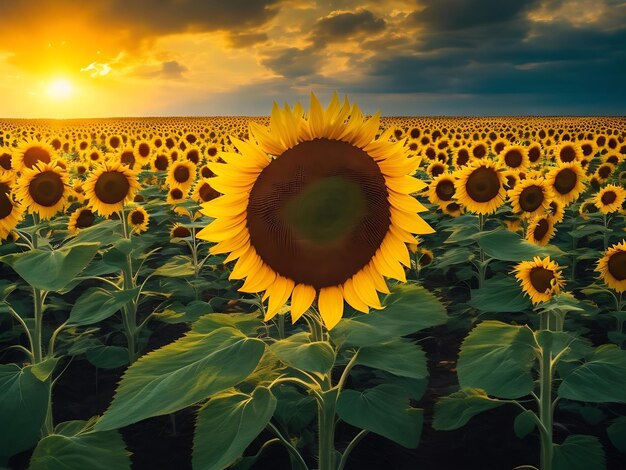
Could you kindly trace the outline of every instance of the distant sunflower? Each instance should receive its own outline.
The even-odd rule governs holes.
[[[139,166],[142,166],[149,162],[152,151],[151,143],[146,140],[140,140],[135,143],[133,154],[139,163]]]
[[[159,153],[153,158],[151,162],[151,166],[153,171],[167,171],[170,164],[170,160],[168,156]]]
[[[0,147],[0,172],[5,171],[9,171],[13,170],[12,161],[12,156],[11,152]]]
[[[555,198],[550,203],[550,207],[549,212],[553,220],[554,224],[562,222],[565,214],[564,205],[561,201]]]
[[[77,209],[70,215],[68,223],[68,230],[71,235],[75,235],[82,229],[87,228],[92,226],[95,220],[95,215],[90,209],[86,207],[82,207]]]
[[[431,181],[428,188],[427,195],[431,203],[440,205],[448,203],[454,198],[455,192],[455,181],[452,175],[445,173],[438,176]]]
[[[45,142],[29,139],[18,146],[18,147],[13,154],[12,161],[12,166],[15,171],[21,172],[24,168],[29,169],[33,169],[38,164],[48,164],[52,163],[56,155],[56,152],[52,146]]]
[[[83,185],[86,197],[92,210],[105,217],[122,210],[125,203],[133,201],[135,195],[140,188],[136,173],[129,168],[119,163],[112,163],[103,165],[92,172]]]
[[[455,152],[454,162],[455,168],[459,168],[465,166],[470,162],[471,158],[470,149],[466,146],[460,146]]]
[[[591,214],[599,212],[599,209],[592,198],[582,202],[579,207],[579,214],[584,220],[588,220],[588,214]]]
[[[585,182],[586,176],[584,171],[578,162],[572,162],[568,163],[562,163],[552,169],[546,176],[546,180],[552,189],[554,198],[566,205],[575,201],[585,189]]]
[[[117,161],[123,165],[126,166],[132,170],[136,167],[140,167],[142,166],[141,162],[137,158],[135,154],[135,150],[131,147],[126,147],[120,151],[117,157]]]
[[[201,204],[208,202],[222,195],[212,187],[209,180],[205,179],[199,179],[196,184],[191,196],[191,199]]]
[[[536,142],[530,145],[527,149],[527,153],[529,161],[531,165],[538,163],[541,158],[542,154],[542,151],[541,144]]]
[[[605,162],[598,167],[595,173],[595,175],[601,184],[606,182],[609,178],[615,169],[615,165],[611,163]]]
[[[52,217],[64,207],[69,191],[68,179],[66,172],[54,165],[46,163],[38,163],[31,169],[27,167],[23,168],[21,175],[18,180],[17,184],[16,197],[21,203],[25,210],[31,213],[38,213],[41,219],[48,219]]]
[[[517,272],[516,277],[521,285],[523,292],[529,296],[533,304],[550,300],[552,296],[559,293],[561,289],[565,284],[560,268],[557,263],[551,260],[549,256],[542,260],[540,257],[535,257],[533,261],[523,261],[516,266],[513,272]]]
[[[446,165],[439,161],[436,161],[432,163],[427,167],[426,171],[430,176],[434,178],[446,172],[448,170],[447,169]]]
[[[344,300],[358,311],[368,312],[370,307],[381,308],[377,292],[388,292],[384,276],[406,281],[404,266],[410,267],[410,259],[406,243],[417,243],[412,233],[430,233],[434,231],[417,213],[426,210],[411,194],[424,188],[426,184],[412,176],[420,160],[408,158],[404,142],[390,142],[391,131],[374,140],[379,128],[379,114],[366,120],[357,106],[350,106],[347,100],[341,106],[335,94],[326,111],[312,94],[309,114],[305,117],[303,108],[298,104],[293,108],[274,106],[269,128],[250,122],[250,140],[245,142],[233,137],[231,141],[240,153],[222,153],[225,164],[209,163],[210,167],[218,176],[210,180],[213,187],[224,195],[203,205],[202,213],[217,219],[198,233],[198,238],[219,242],[211,249],[212,253],[230,253],[225,262],[238,259],[231,275],[232,279],[247,278],[240,290],[246,292],[266,291],[262,299],[270,298],[265,319],[270,320],[290,298],[292,321],[296,321],[315,301],[326,328],[332,329],[343,316]]]
[[[186,238],[191,236],[191,232],[188,228],[183,225],[179,224],[181,223],[177,223],[173,225],[170,231],[170,238]]]
[[[187,192],[179,188],[170,188],[167,195],[166,202],[169,204],[174,204],[183,202],[186,198],[187,196]]]
[[[12,188],[14,183],[14,179],[12,175],[8,173],[4,175],[0,174],[0,240],[5,240],[22,219],[23,211],[19,204],[15,202],[12,196]]]
[[[497,167],[495,163],[486,159],[473,161],[471,164],[459,171],[455,172],[456,178],[456,199],[470,211],[480,214],[490,214],[496,211],[499,206],[503,204],[506,194],[503,184],[504,182],[504,177]]]
[[[488,145],[484,141],[480,140],[472,143],[471,152],[472,158],[477,159],[482,159],[487,156],[488,152]]]
[[[500,166],[513,170],[521,170],[526,168],[529,164],[529,160],[526,148],[518,145],[509,145],[503,149],[499,156],[499,160]]]
[[[547,245],[555,233],[554,220],[550,215],[543,215],[532,218],[528,225],[526,233],[526,240],[534,244],[541,246]]]
[[[179,188],[185,192],[188,192],[194,182],[196,174],[196,166],[191,161],[185,160],[181,160],[171,164],[168,170],[168,174],[166,180],[166,184],[171,188]]]
[[[596,271],[599,272],[607,286],[620,293],[626,291],[626,240],[614,245],[607,249],[604,255],[597,263]]]
[[[549,210],[549,204],[552,198],[552,194],[548,185],[543,178],[537,179],[532,179],[528,178],[518,183],[514,188],[508,192],[509,198],[511,202],[513,212],[520,214],[525,217],[532,217],[536,215],[542,214]]]
[[[621,207],[626,198],[626,190],[620,186],[614,185],[607,185],[600,190],[594,197],[594,203],[602,213],[607,214],[621,210]]]
[[[149,216],[147,212],[144,208],[140,206],[136,206],[131,209],[128,214],[127,219],[127,223],[134,233],[140,234],[148,230],[149,220]]]
[[[464,213],[464,207],[457,202],[453,201],[454,202],[450,202],[443,204],[441,204],[440,207],[443,211],[446,214],[453,217],[458,217]]]
[[[117,134],[113,134],[115,135],[111,135],[107,138],[106,143],[107,147],[112,148],[110,149],[116,150],[122,146],[123,144],[123,140],[121,136]]]
[[[582,151],[579,145],[571,142],[565,142],[558,147],[555,154],[557,161],[561,163],[568,163],[576,161],[580,159],[582,155]]]

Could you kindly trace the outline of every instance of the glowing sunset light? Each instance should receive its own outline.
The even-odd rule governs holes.
[[[49,98],[56,100],[65,100],[70,98],[74,93],[74,88],[71,82],[66,79],[62,78],[58,78],[51,82],[48,86],[46,91]]]

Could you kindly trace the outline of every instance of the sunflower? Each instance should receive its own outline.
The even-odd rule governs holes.
[[[474,161],[462,170],[455,172],[456,178],[456,199],[470,211],[481,214],[489,214],[494,212],[504,201],[506,194],[504,187],[504,176],[498,169],[495,163],[486,159],[483,159]]]
[[[133,201],[136,193],[140,188],[136,173],[134,171],[118,162],[106,164],[93,171],[84,183],[83,188],[92,210],[105,217],[122,210],[126,202]]]
[[[453,217],[458,217],[464,213],[464,207],[457,202],[453,201],[445,204],[441,204],[440,207],[444,213]]]
[[[491,147],[492,153],[496,155],[500,154],[509,143],[510,142],[506,139],[502,138],[497,138],[492,142]]]
[[[412,176],[420,161],[408,158],[404,142],[390,142],[391,131],[386,131],[376,140],[380,119],[378,113],[366,121],[358,106],[345,102],[341,106],[335,94],[326,111],[312,94],[310,110],[306,117],[302,105],[273,109],[269,129],[251,121],[249,130],[251,139],[245,142],[233,137],[231,141],[240,153],[222,153],[225,164],[211,163],[207,164],[218,176],[210,180],[213,187],[224,195],[203,205],[202,213],[217,219],[197,234],[199,238],[218,242],[210,251],[215,254],[231,252],[226,261],[238,260],[231,275],[232,280],[248,277],[240,290],[246,292],[266,291],[262,299],[270,298],[265,320],[271,319],[290,298],[292,321],[296,321],[311,305],[316,297],[319,311],[326,328],[332,329],[343,316],[344,300],[358,311],[368,312],[370,307],[381,308],[377,292],[388,292],[384,276],[406,281],[404,266],[411,267],[406,243],[417,243],[412,233],[432,233],[433,229],[416,214],[426,209],[411,194],[424,188],[426,184]]]
[[[25,166],[17,183],[18,188],[15,193],[17,198],[21,203],[25,210],[31,213],[38,213],[41,219],[48,219],[52,217],[59,211],[63,209],[70,189],[66,172],[54,165],[47,163],[38,163],[31,169]]]
[[[541,158],[542,154],[542,148],[540,143],[536,142],[531,144],[530,144],[527,149],[527,154],[529,159],[529,163],[532,165],[538,163]]]
[[[167,171],[170,164],[170,160],[169,157],[163,154],[159,153],[152,159],[151,164],[152,171]]]
[[[179,223],[175,223],[172,227],[170,231],[170,238],[186,238],[192,236],[191,232],[188,228],[183,225]]]
[[[431,203],[440,205],[448,203],[454,198],[455,192],[455,181],[452,175],[445,173],[436,177],[430,182],[427,193],[428,198]]]
[[[135,143],[134,150],[133,154],[140,166],[142,166],[149,162],[152,151],[151,145],[149,141],[145,140],[140,140]]]
[[[509,198],[511,202],[513,212],[518,213],[526,217],[532,217],[536,215],[542,214],[549,210],[549,204],[552,198],[552,194],[548,185],[543,178],[535,179],[528,178],[519,182],[513,189],[508,192]]]
[[[505,187],[509,189],[509,190],[515,188],[515,187],[517,183],[520,179],[520,172],[512,170],[506,170],[502,172],[502,173],[504,177],[504,183]]]
[[[554,294],[558,294],[560,290],[565,284],[560,268],[557,263],[551,260],[549,256],[542,260],[540,257],[535,257],[533,261],[524,261],[518,264],[513,271],[517,273],[515,277],[517,278],[521,285],[523,292],[529,296],[533,304],[548,301]]]
[[[122,146],[123,144],[123,140],[121,136],[116,134],[112,135],[111,135],[107,138],[106,143],[107,147],[112,148],[110,149],[116,150]]]
[[[14,177],[9,173],[4,175],[0,174],[0,240],[5,240],[21,220],[23,212],[19,204],[14,201],[12,195],[12,189],[14,182]]]
[[[594,200],[595,204],[602,213],[606,214],[619,211],[626,198],[626,190],[616,185],[608,185],[604,187],[595,195]]]
[[[477,141],[472,143],[471,152],[471,154],[472,158],[477,159],[482,159],[487,156],[488,152],[488,145],[483,141]]]
[[[499,156],[499,162],[501,167],[519,171],[526,168],[529,164],[529,160],[526,148],[518,145],[509,145],[503,149]]]
[[[191,199],[201,204],[212,200],[222,195],[214,189],[211,185],[209,180],[205,179],[199,179],[196,184],[191,196]]]
[[[9,171],[13,170],[12,163],[12,154],[7,150],[3,150],[0,146],[0,172],[5,171]]]
[[[121,150],[117,156],[117,161],[132,170],[136,167],[134,166],[140,167],[142,166],[141,162],[136,158],[135,151],[132,147],[127,147]]]
[[[470,149],[466,146],[460,146],[455,152],[454,161],[454,165],[457,169],[463,166],[465,166],[470,162],[471,156]]]
[[[572,162],[568,163],[562,163],[550,170],[546,176],[546,180],[551,188],[554,198],[566,205],[574,201],[578,198],[585,188],[584,182],[586,178],[585,173],[581,165],[577,162]]]
[[[75,235],[82,229],[87,228],[92,226],[95,220],[95,215],[90,209],[86,207],[82,207],[77,209],[70,215],[68,223],[68,230],[71,235]]]
[[[14,152],[11,163],[14,170],[20,172],[24,169],[33,169],[38,164],[48,164],[52,163],[56,156],[56,152],[52,146],[45,142],[30,139],[22,143]]]
[[[166,202],[169,204],[176,204],[182,202],[186,199],[187,195],[187,192],[179,188],[170,188],[167,195]]]
[[[564,163],[568,163],[576,161],[580,159],[582,155],[582,151],[579,145],[574,143],[569,142],[565,142],[557,147],[555,155],[557,162]]]
[[[555,234],[554,220],[551,215],[541,215],[531,219],[526,232],[526,240],[534,244],[541,246],[545,246]]]
[[[97,163],[101,162],[104,158],[103,154],[100,150],[96,148],[93,148],[83,154],[83,160],[87,163]]]
[[[149,216],[147,212],[144,208],[140,206],[136,206],[129,211],[127,218],[127,223],[134,233],[140,234],[147,231],[149,223]]]
[[[626,291],[626,241],[623,241],[608,248],[602,258],[597,263],[596,271],[599,272],[607,286],[620,293]]]
[[[605,162],[598,167],[594,175],[598,180],[601,184],[606,182],[609,178],[615,169],[615,165],[607,162]]]
[[[562,202],[555,198],[550,201],[549,208],[549,213],[551,216],[554,224],[562,222],[565,214],[564,205]]]
[[[187,193],[193,184],[196,176],[196,166],[191,161],[185,160],[180,160],[169,166],[166,184],[171,188],[178,188]]]
[[[439,161],[436,161],[432,163],[427,167],[426,171],[430,176],[434,178],[446,172],[447,168],[445,164],[444,164]]]

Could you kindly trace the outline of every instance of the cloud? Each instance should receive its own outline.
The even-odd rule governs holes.
[[[188,71],[187,67],[174,60],[170,61],[166,61],[161,64],[161,75],[166,78],[182,78],[184,72]]]
[[[385,29],[386,23],[384,19],[376,17],[372,12],[366,9],[360,9],[356,11],[336,11],[326,16],[319,19],[314,26],[312,36],[317,47],[322,47],[327,44],[352,38],[358,35],[369,35],[379,33]]]

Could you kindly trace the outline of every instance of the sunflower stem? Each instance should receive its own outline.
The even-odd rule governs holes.
[[[122,319],[124,331],[127,341],[129,364],[133,364],[137,358],[138,354],[137,347],[137,302],[133,299],[128,302],[123,308]],[[130,253],[126,255],[126,262],[122,270],[123,280],[123,290],[130,290],[136,287],[135,279],[132,272],[132,261]],[[124,208],[122,207],[120,214],[122,229],[122,234],[125,239],[130,239],[126,221]]]
[[[318,407],[318,415],[319,439],[318,456],[319,470],[335,470],[335,451],[334,444],[335,422],[336,404],[339,391],[336,387],[323,393],[323,401],[322,405]]]
[[[553,445],[552,441],[553,435],[553,414],[552,391],[553,386],[552,382],[553,370],[552,354],[549,346],[541,349],[540,370],[539,418],[543,426],[540,430],[541,442],[541,470],[552,470]],[[552,331],[550,327],[550,313],[546,311],[541,313],[541,322],[540,329],[543,331]],[[555,315],[555,320],[559,321],[559,315]]]
[[[608,217],[606,213],[603,213],[603,220],[604,226],[603,237],[603,241],[604,251],[606,251],[608,247],[609,236],[608,233]]]

